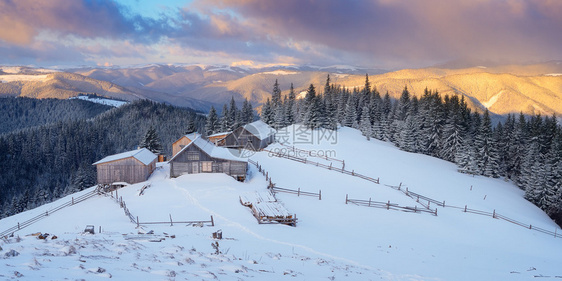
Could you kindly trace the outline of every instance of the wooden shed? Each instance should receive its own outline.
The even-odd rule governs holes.
[[[219,132],[221,133],[216,133],[207,137],[208,140],[214,144],[218,146],[221,146],[224,142],[225,137],[229,135],[232,132]]]
[[[172,144],[172,157],[174,156],[192,141],[197,137],[201,135],[196,132],[182,136]]]
[[[190,144],[186,146],[169,161],[170,165],[170,177],[178,177],[185,174],[204,173],[224,173],[231,176],[240,181],[244,181],[246,176],[248,164],[246,159],[238,157],[239,151],[216,146],[207,140],[197,136]]]
[[[135,150],[108,156],[94,163],[97,169],[97,184],[111,184],[115,182],[125,182],[131,184],[146,181],[155,169],[156,167],[157,156],[147,149],[145,148]]]
[[[231,148],[242,148],[254,150],[259,150],[265,148],[275,140],[275,130],[264,122],[259,120],[236,129],[224,138],[224,142],[219,145]]]

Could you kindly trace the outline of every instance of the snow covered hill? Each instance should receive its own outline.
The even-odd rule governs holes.
[[[250,165],[250,175],[244,184],[222,174],[199,174],[170,179],[167,164],[161,165],[148,181],[119,189],[118,193],[134,219],[143,222],[160,222],[164,224],[144,224],[137,228],[113,197],[100,195],[60,210],[0,241],[0,279],[53,280],[71,279],[101,280],[109,278],[120,280],[142,279],[147,280],[529,280],[539,276],[543,280],[560,280],[562,272],[559,265],[562,248],[562,239],[490,216],[464,212],[464,208],[497,213],[528,225],[560,233],[560,229],[541,211],[523,198],[523,192],[510,183],[502,180],[458,174],[454,165],[431,157],[400,151],[390,144],[374,140],[368,141],[356,130],[342,127],[338,132],[316,131],[305,134],[296,127],[292,126],[280,132],[280,140],[288,145],[275,144],[251,156],[265,170],[277,187],[318,193],[321,189],[322,199],[277,192],[276,197],[290,213],[297,214],[297,227],[275,224],[258,224],[250,209],[241,205],[239,196],[258,191],[266,191],[267,181],[254,165]],[[421,203],[386,185],[399,186],[460,208],[429,205],[438,215],[373,208],[346,203],[346,198],[370,200],[424,209]],[[56,202],[1,220],[0,231],[52,209],[79,196],[75,194]],[[282,152],[292,156],[332,166],[332,170],[275,156],[275,152]],[[340,172],[344,169],[380,180],[378,184]],[[51,234],[45,241],[29,235],[38,232]],[[83,234],[86,225],[94,225],[96,234]],[[212,215],[214,223],[186,224],[179,221],[209,221]],[[222,230],[223,240],[212,240],[212,233]],[[141,188],[148,185],[143,194],[139,195]]]

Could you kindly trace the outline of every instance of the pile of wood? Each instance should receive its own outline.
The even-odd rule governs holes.
[[[267,223],[279,223],[294,226],[296,226],[297,220],[296,215],[290,214],[286,208],[277,201],[273,194],[269,191],[260,192],[256,191],[249,193],[240,196],[240,203],[245,206],[250,208],[254,216],[260,224]]]

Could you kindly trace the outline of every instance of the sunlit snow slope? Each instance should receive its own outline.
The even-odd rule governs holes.
[[[313,192],[321,190],[322,199],[277,193],[276,198],[299,219],[296,227],[271,224],[258,224],[248,208],[240,204],[239,195],[257,190],[266,191],[267,181],[251,164],[249,179],[243,184],[223,174],[197,174],[168,179],[168,164],[161,165],[147,183],[141,183],[122,188],[118,192],[133,216],[143,222],[208,220],[212,215],[216,226],[193,226],[179,223],[142,226],[139,230],[110,196],[99,196],[56,212],[0,242],[0,278],[27,280],[94,279],[195,280],[529,280],[540,276],[542,280],[556,280],[562,273],[559,263],[562,250],[562,239],[491,217],[463,212],[462,209],[431,206],[438,214],[404,212],[346,204],[346,197],[392,203],[419,208],[425,208],[413,199],[385,185],[400,186],[451,205],[498,213],[527,224],[558,232],[557,226],[542,212],[523,198],[523,192],[504,180],[470,176],[458,173],[454,165],[434,158],[400,151],[390,144],[374,140],[368,141],[356,130],[342,127],[338,132],[315,131],[306,138],[293,126],[282,132],[284,142],[301,149],[343,160],[347,170],[380,179],[380,185],[336,171],[344,165],[340,162],[300,154],[294,155],[333,166],[331,170],[276,157],[266,150],[249,157],[260,164],[278,187]],[[56,202],[0,221],[1,231],[72,199],[68,197]],[[220,253],[216,255],[211,234],[220,229],[225,239],[218,240]],[[58,235],[56,240],[42,240],[26,235],[36,232]],[[96,235],[81,233],[87,225],[95,225]],[[267,148],[271,151],[285,151],[287,146],[275,144]],[[149,186],[140,197],[138,192],[149,182]],[[140,234],[150,230],[154,230],[154,235]]]

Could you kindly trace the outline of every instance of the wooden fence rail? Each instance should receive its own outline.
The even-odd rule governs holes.
[[[299,187],[298,190],[295,190],[283,188],[278,187],[274,185],[273,185],[269,188],[274,192],[280,192],[292,194],[296,194],[297,196],[301,196],[317,197],[320,201],[321,199],[321,191],[320,189],[318,193],[309,192],[305,191],[301,191]]]
[[[99,194],[97,189],[90,192],[84,194],[75,198],[73,197],[67,202],[57,206],[21,223],[19,222],[14,226],[7,229],[1,232],[0,233],[0,238],[9,235],[13,235],[17,231],[29,226],[42,219],[62,209],[76,204],[82,202]]]
[[[370,181],[374,183],[379,184],[380,182],[379,178],[376,179],[354,172],[354,170],[350,171],[345,169],[344,167],[340,168],[333,167],[332,165],[327,165],[317,162],[308,160],[308,159],[280,153],[264,149],[264,151],[268,152],[272,155],[279,158],[285,158],[294,161],[306,164],[312,165],[330,170],[336,171],[345,174],[361,178]]]
[[[170,224],[172,227],[174,223],[179,224],[201,224],[199,225],[209,224],[214,227],[214,220],[212,215],[210,216],[210,220],[184,221],[173,221],[170,213],[169,217],[171,220],[163,222],[140,222],[139,217],[132,214],[128,208],[125,201],[118,195],[118,191],[116,189],[115,193],[115,197],[112,190],[108,195],[112,198],[117,202],[124,211],[125,215],[128,217],[131,222],[135,224],[139,227],[140,225],[155,224]]]
[[[384,202],[373,201],[370,197],[369,200],[354,199],[350,199],[346,193],[346,204],[351,203],[356,205],[369,207],[380,208],[390,210],[395,210],[407,212],[422,213],[429,213],[433,215],[437,216],[437,208],[433,211],[425,209],[419,208],[416,206],[412,207],[408,206],[401,206],[395,203],[391,203],[390,201]]]

